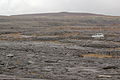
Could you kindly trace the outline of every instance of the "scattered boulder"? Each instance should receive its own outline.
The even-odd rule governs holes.
[[[118,67],[116,66],[108,66],[101,68],[105,70],[110,69],[118,69]]]
[[[59,61],[57,60],[47,60],[44,62],[49,63],[57,63]]]
[[[14,57],[14,54],[8,54],[7,57]]]
[[[108,75],[98,75],[98,78],[112,78],[112,76]]]
[[[28,64],[34,64],[36,62],[30,61],[28,61]]]

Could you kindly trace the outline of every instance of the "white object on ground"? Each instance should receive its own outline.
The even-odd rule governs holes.
[[[11,54],[8,54],[7,57],[13,57],[15,55]]]
[[[104,34],[102,33],[97,33],[91,36],[94,38],[103,38],[104,36]]]
[[[99,78],[111,78],[113,76],[107,75],[98,75]]]

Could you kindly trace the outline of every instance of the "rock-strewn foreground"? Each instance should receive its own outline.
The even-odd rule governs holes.
[[[7,17],[3,16],[0,17],[0,80],[120,80],[120,17],[109,16],[92,14],[80,13],[66,13],[62,12],[64,13],[55,13],[45,14],[21,15],[11,16]],[[100,38],[96,38],[90,37],[93,35],[97,33],[103,33],[104,37]]]

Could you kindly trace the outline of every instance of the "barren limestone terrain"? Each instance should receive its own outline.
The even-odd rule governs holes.
[[[64,12],[60,13],[56,13],[36,14],[23,15],[5,16],[0,16],[0,80],[120,80],[120,17],[118,16],[108,16],[95,14],[83,13],[69,13]],[[103,36],[105,37],[97,38],[91,36],[97,33],[101,33],[105,35]]]

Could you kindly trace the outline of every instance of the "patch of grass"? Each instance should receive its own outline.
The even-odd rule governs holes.
[[[84,54],[81,56],[85,57],[89,57],[102,58],[112,58],[114,56],[109,55],[97,54]]]

